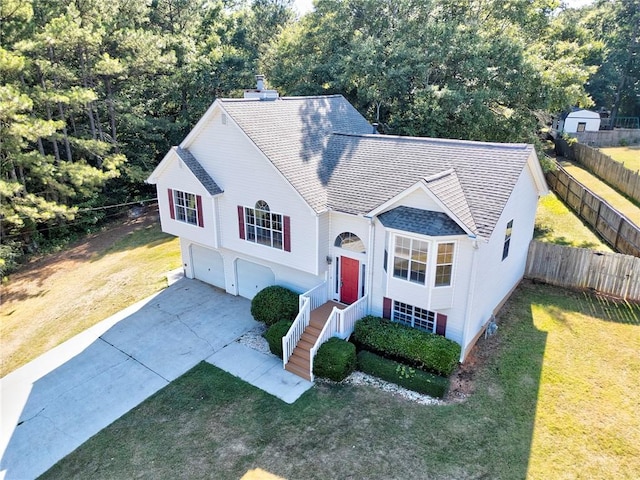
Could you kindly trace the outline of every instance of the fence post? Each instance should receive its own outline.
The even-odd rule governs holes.
[[[618,248],[618,241],[620,237],[620,232],[624,224],[625,218],[621,216],[620,219],[618,227],[616,231],[616,235],[614,245],[614,250],[619,251]]]

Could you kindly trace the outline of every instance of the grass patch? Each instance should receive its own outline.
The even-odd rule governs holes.
[[[178,240],[161,232],[159,225],[154,222],[101,233],[56,256],[46,257],[35,267],[29,265],[12,276],[7,284],[2,286],[2,307],[0,311],[1,365],[0,376],[4,376],[61,343],[120,310],[166,287],[166,272],[180,266],[181,262]]]
[[[613,251],[558,198],[555,193],[551,192],[539,200],[536,216],[534,238],[540,241],[562,245],[585,248],[589,248],[602,251]]]
[[[598,150],[609,156],[616,161],[623,163],[625,167],[633,171],[640,171],[640,146],[636,145],[635,146],[617,147],[600,147]]]
[[[576,163],[565,160],[560,163],[567,171],[571,175],[594,193],[603,199],[613,207],[632,221],[635,225],[640,225],[640,207],[620,193],[592,174],[587,170],[581,167]]]
[[[497,318],[501,327],[496,335],[479,343],[484,360],[475,373],[476,392],[466,402],[444,406],[423,406],[370,387],[319,383],[291,406],[208,364],[199,365],[92,438],[44,474],[42,478],[200,478],[237,479],[255,468],[286,478],[461,479],[635,478],[640,468],[640,418],[637,414],[640,366],[636,348],[640,342],[640,308],[546,286],[523,283]]]

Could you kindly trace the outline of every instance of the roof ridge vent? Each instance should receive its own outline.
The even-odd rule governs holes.
[[[438,180],[455,173],[455,169],[454,168],[450,168],[450,169],[445,170],[428,177],[425,177],[424,180],[427,184],[428,183]]]

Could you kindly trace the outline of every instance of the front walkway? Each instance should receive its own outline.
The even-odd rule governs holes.
[[[236,342],[238,338],[259,325],[251,316],[249,299],[228,295],[220,290],[195,280],[182,279],[161,292],[107,319],[41,356],[0,380],[1,417],[0,444],[0,479],[28,479],[37,477],[102,429],[200,362],[206,360],[290,403],[313,385],[285,371],[276,357],[258,352]]]

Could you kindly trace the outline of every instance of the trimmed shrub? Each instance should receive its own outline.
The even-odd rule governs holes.
[[[293,291],[281,286],[269,286],[257,293],[252,300],[251,307],[251,314],[256,320],[264,323],[268,326],[272,325],[281,320],[288,320],[293,321],[298,313],[299,308],[298,295]]]
[[[293,322],[288,320],[280,320],[274,324],[265,332],[263,336],[267,340],[271,353],[281,358],[283,357],[282,339],[287,333]]]
[[[419,330],[378,317],[368,316],[356,322],[353,338],[355,343],[365,349],[400,361],[437,374],[447,376],[451,374],[458,364],[461,348],[457,343],[438,335]]]
[[[393,383],[413,391],[441,399],[446,393],[448,388],[449,382],[447,378],[435,375],[379,356],[373,353],[362,350],[357,355],[357,366],[359,370],[363,372]]]
[[[321,345],[314,359],[314,364],[313,371],[314,375],[336,381],[340,381],[347,377],[354,371],[356,364],[356,352],[355,345],[346,341],[333,336],[328,341]]]

